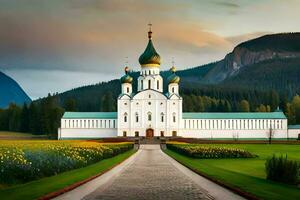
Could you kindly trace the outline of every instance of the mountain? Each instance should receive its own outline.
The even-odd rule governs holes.
[[[21,105],[25,102],[31,102],[31,100],[30,98],[24,91],[17,82],[8,76],[1,72],[0,73],[0,108],[4,108],[8,106],[11,103],[15,103],[19,105]]]
[[[184,70],[180,70],[175,73],[181,77],[180,89],[182,94],[191,95],[191,94],[202,95],[206,95],[217,99],[222,97],[229,100],[238,101],[242,99],[247,99],[251,101],[256,101],[256,103],[263,103],[264,96],[268,96],[270,92],[274,90],[289,97],[300,93],[300,33],[282,33],[278,34],[267,35],[244,42],[238,45],[228,54],[222,60],[204,65]],[[120,92],[120,81],[116,79],[108,82],[77,88],[57,95],[62,105],[68,98],[75,98],[79,111],[95,111],[95,108],[100,109],[102,99],[107,98],[114,102]],[[137,71],[130,74],[134,77],[133,90],[136,91],[136,78],[140,75]],[[170,73],[168,70],[161,73],[165,83]],[[257,96],[256,100],[251,99],[249,96]],[[163,84],[166,90],[168,84]]]
[[[281,33],[279,34],[266,35],[252,40],[250,40],[242,43],[235,47],[233,51],[225,56],[225,58],[216,64],[206,75],[203,79],[203,83],[211,84],[215,84],[220,83],[226,79],[230,78],[239,74],[245,68],[250,68],[255,66],[255,64],[268,60],[278,62],[275,60],[281,59],[285,59],[300,58],[300,33]],[[290,67],[285,65],[283,69]]]

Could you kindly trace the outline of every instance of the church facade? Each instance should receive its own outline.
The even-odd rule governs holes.
[[[271,133],[274,138],[297,138],[300,131],[300,127],[289,129],[287,118],[280,109],[274,112],[262,113],[258,112],[248,113],[184,113],[182,110],[182,98],[179,91],[180,77],[176,75],[176,69],[174,65],[170,68],[171,74],[165,83],[160,75],[160,69],[161,59],[159,54],[155,50],[152,39],[152,31],[148,31],[148,45],[138,60],[141,66],[140,75],[137,80],[137,91],[135,94],[132,87],[133,79],[129,74],[129,68],[125,66],[125,74],[121,79],[121,93],[118,98],[117,106],[118,108],[117,112],[66,112],[61,120],[61,127],[58,131],[58,139],[83,139],[113,137],[179,137],[212,139],[217,138],[230,138],[234,139],[243,138],[266,138]],[[166,84],[168,89],[164,92],[164,84]]]

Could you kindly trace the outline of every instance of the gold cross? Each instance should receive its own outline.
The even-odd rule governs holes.
[[[149,31],[151,31],[152,23],[150,23],[148,24],[149,28]]]

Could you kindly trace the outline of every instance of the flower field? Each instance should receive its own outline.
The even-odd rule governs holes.
[[[102,144],[97,142],[83,141],[52,141],[43,140],[39,141],[0,141],[0,184],[11,184],[22,183],[53,175],[70,170],[86,166],[97,162],[103,159],[112,157],[129,150],[133,148],[133,144],[129,143]]]
[[[257,156],[253,154],[245,150],[234,148],[223,147],[217,146],[204,146],[200,144],[178,144],[167,143],[167,148],[176,152],[190,157],[207,159],[226,158],[252,158]]]

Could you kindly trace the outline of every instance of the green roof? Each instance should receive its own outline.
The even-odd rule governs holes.
[[[296,125],[288,125],[288,129],[300,129],[300,125],[298,124]]]
[[[183,114],[183,119],[286,119],[286,116],[282,113],[284,112],[239,112],[221,113],[212,113],[214,112],[208,113],[203,113],[199,112],[199,113],[186,112],[184,113]]]
[[[63,119],[117,119],[117,112],[65,112],[63,116]]]

